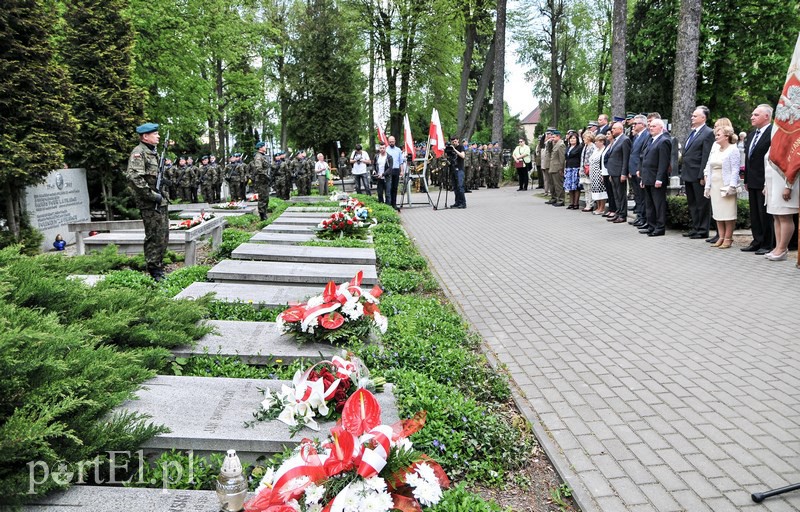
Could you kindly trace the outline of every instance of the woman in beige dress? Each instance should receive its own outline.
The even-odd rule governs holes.
[[[794,183],[790,183],[775,165],[769,159],[770,155],[769,150],[765,156],[765,183],[764,194],[768,214],[773,216],[775,239],[775,248],[764,257],[771,261],[782,261],[786,259],[788,254],[788,245],[796,229],[793,216],[800,210],[800,179],[795,179]],[[773,125],[773,135],[777,128]]]
[[[732,244],[732,236],[737,217],[737,186],[739,182],[739,151],[735,144],[737,137],[731,127],[723,126],[714,129],[716,144],[712,148],[704,174],[705,182],[705,196],[711,198],[712,214],[719,230],[719,240],[712,246],[724,249],[730,248]]]

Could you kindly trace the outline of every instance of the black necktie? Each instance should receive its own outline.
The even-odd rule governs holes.
[[[697,131],[693,129],[689,136],[686,143],[685,148],[689,149],[688,148],[693,140],[697,133]]]
[[[749,149],[748,156],[749,157],[752,153],[758,141],[760,134],[761,129],[757,129],[755,133],[754,137]]]

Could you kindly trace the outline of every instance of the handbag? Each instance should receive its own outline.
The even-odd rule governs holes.
[[[522,160],[518,160],[520,161],[515,161],[515,168],[523,168],[524,166],[524,161]]]

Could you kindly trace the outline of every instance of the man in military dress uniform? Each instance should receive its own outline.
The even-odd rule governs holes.
[[[165,197],[165,187],[162,177],[161,190],[157,189],[156,185],[158,180],[158,154],[156,148],[160,139],[158,131],[159,125],[154,123],[146,123],[136,128],[140,141],[130,155],[126,174],[128,185],[132,192],[137,206],[141,213],[145,228],[144,250],[147,270],[155,280],[159,281],[164,278],[163,263],[163,258],[167,248],[169,236],[169,226],[167,201]]]
[[[261,220],[265,220],[268,214],[268,210],[271,182],[271,166],[266,154],[266,145],[263,141],[256,144],[256,151],[251,164],[255,193],[258,194],[258,210]]]

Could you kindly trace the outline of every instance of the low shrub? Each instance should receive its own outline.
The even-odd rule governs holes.
[[[251,303],[237,302],[232,303],[212,300],[206,306],[208,312],[206,318],[213,320],[259,321],[262,322],[274,322],[277,316],[287,307],[255,309]]]
[[[431,512],[505,512],[502,508],[493,501],[487,501],[475,494],[467,490],[465,485],[462,483],[452,487],[443,493],[441,501],[427,510]]]
[[[165,373],[172,375],[185,376],[241,378],[277,380],[291,380],[297,370],[308,368],[315,363],[301,359],[295,360],[285,366],[282,361],[276,360],[273,364],[262,366],[256,366],[245,364],[239,357],[228,357],[210,354],[205,354],[186,358],[175,358],[171,363]]]
[[[166,356],[166,351],[155,349],[135,350],[120,352],[113,346],[102,344],[89,328],[76,322],[60,322],[58,315],[25,308],[0,300],[0,397],[0,490],[6,503],[15,503],[29,498],[29,472],[34,471],[34,480],[44,482],[33,489],[35,494],[42,494],[62,486],[53,478],[43,478],[43,466],[28,467],[28,461],[41,461],[52,469],[63,463],[74,471],[74,464],[113,450],[134,451],[147,439],[162,431],[137,415],[121,414],[106,416],[113,408],[131,396],[137,385],[153,375],[146,365]]]
[[[168,274],[158,285],[160,292],[168,297],[173,297],[190,285],[195,282],[203,282],[207,281],[207,274],[211,267],[202,265],[192,265],[194,266],[182,267]]]
[[[431,292],[437,289],[438,285],[430,272],[426,269],[419,271],[401,270],[394,268],[387,268],[380,271],[380,282],[385,292],[393,293]]]
[[[392,370],[384,374],[388,381],[396,383],[395,392],[401,418],[410,417],[420,411],[427,411],[427,421],[424,428],[411,437],[415,448],[427,454],[439,462],[451,478],[497,485],[503,484],[506,471],[520,468],[525,463],[532,449],[532,439],[510,424],[503,416],[471,399],[465,397],[452,386],[441,384],[414,370]]]
[[[209,332],[209,328],[196,325],[206,314],[207,298],[195,301],[170,299],[156,289],[147,287],[144,281],[126,274],[120,280],[137,280],[138,288],[123,287],[114,278],[108,283],[90,287],[79,281],[67,280],[60,272],[50,272],[40,264],[41,257],[21,257],[0,268],[0,283],[7,283],[9,291],[6,296],[8,301],[20,307],[39,308],[57,314],[64,324],[80,323],[101,342],[124,347],[172,347],[185,344]]]
[[[222,241],[213,254],[213,258],[219,260],[219,259],[230,258],[233,251],[240,245],[250,240],[253,236],[252,232],[242,231],[238,229],[227,228],[223,230],[222,237]]]
[[[385,270],[391,268],[402,270],[424,270],[427,266],[427,262],[420,254],[416,248],[404,234],[383,234],[375,239],[375,245],[376,256],[378,260],[379,269]]]
[[[510,389],[506,378],[493,370],[484,355],[479,352],[479,338],[469,333],[466,325],[451,306],[442,304],[437,298],[408,295],[390,295],[381,302],[382,311],[389,317],[390,328],[382,337],[381,346],[368,345],[361,351],[361,355],[368,367],[384,371],[396,369],[415,370],[442,384],[455,387],[466,395],[482,401],[504,402],[510,398]]]
[[[347,237],[343,237],[331,240],[313,240],[301,243],[298,245],[305,246],[328,247],[347,248],[369,248],[373,245],[365,241]]]
[[[226,216],[227,228],[248,231],[254,231],[260,220],[259,216],[256,214],[243,214],[245,215],[233,216]]]
[[[691,229],[691,217],[688,210],[688,204],[686,196],[667,196],[667,226],[672,229]],[[745,199],[737,199],[737,214],[736,229],[750,229],[749,201]]]

